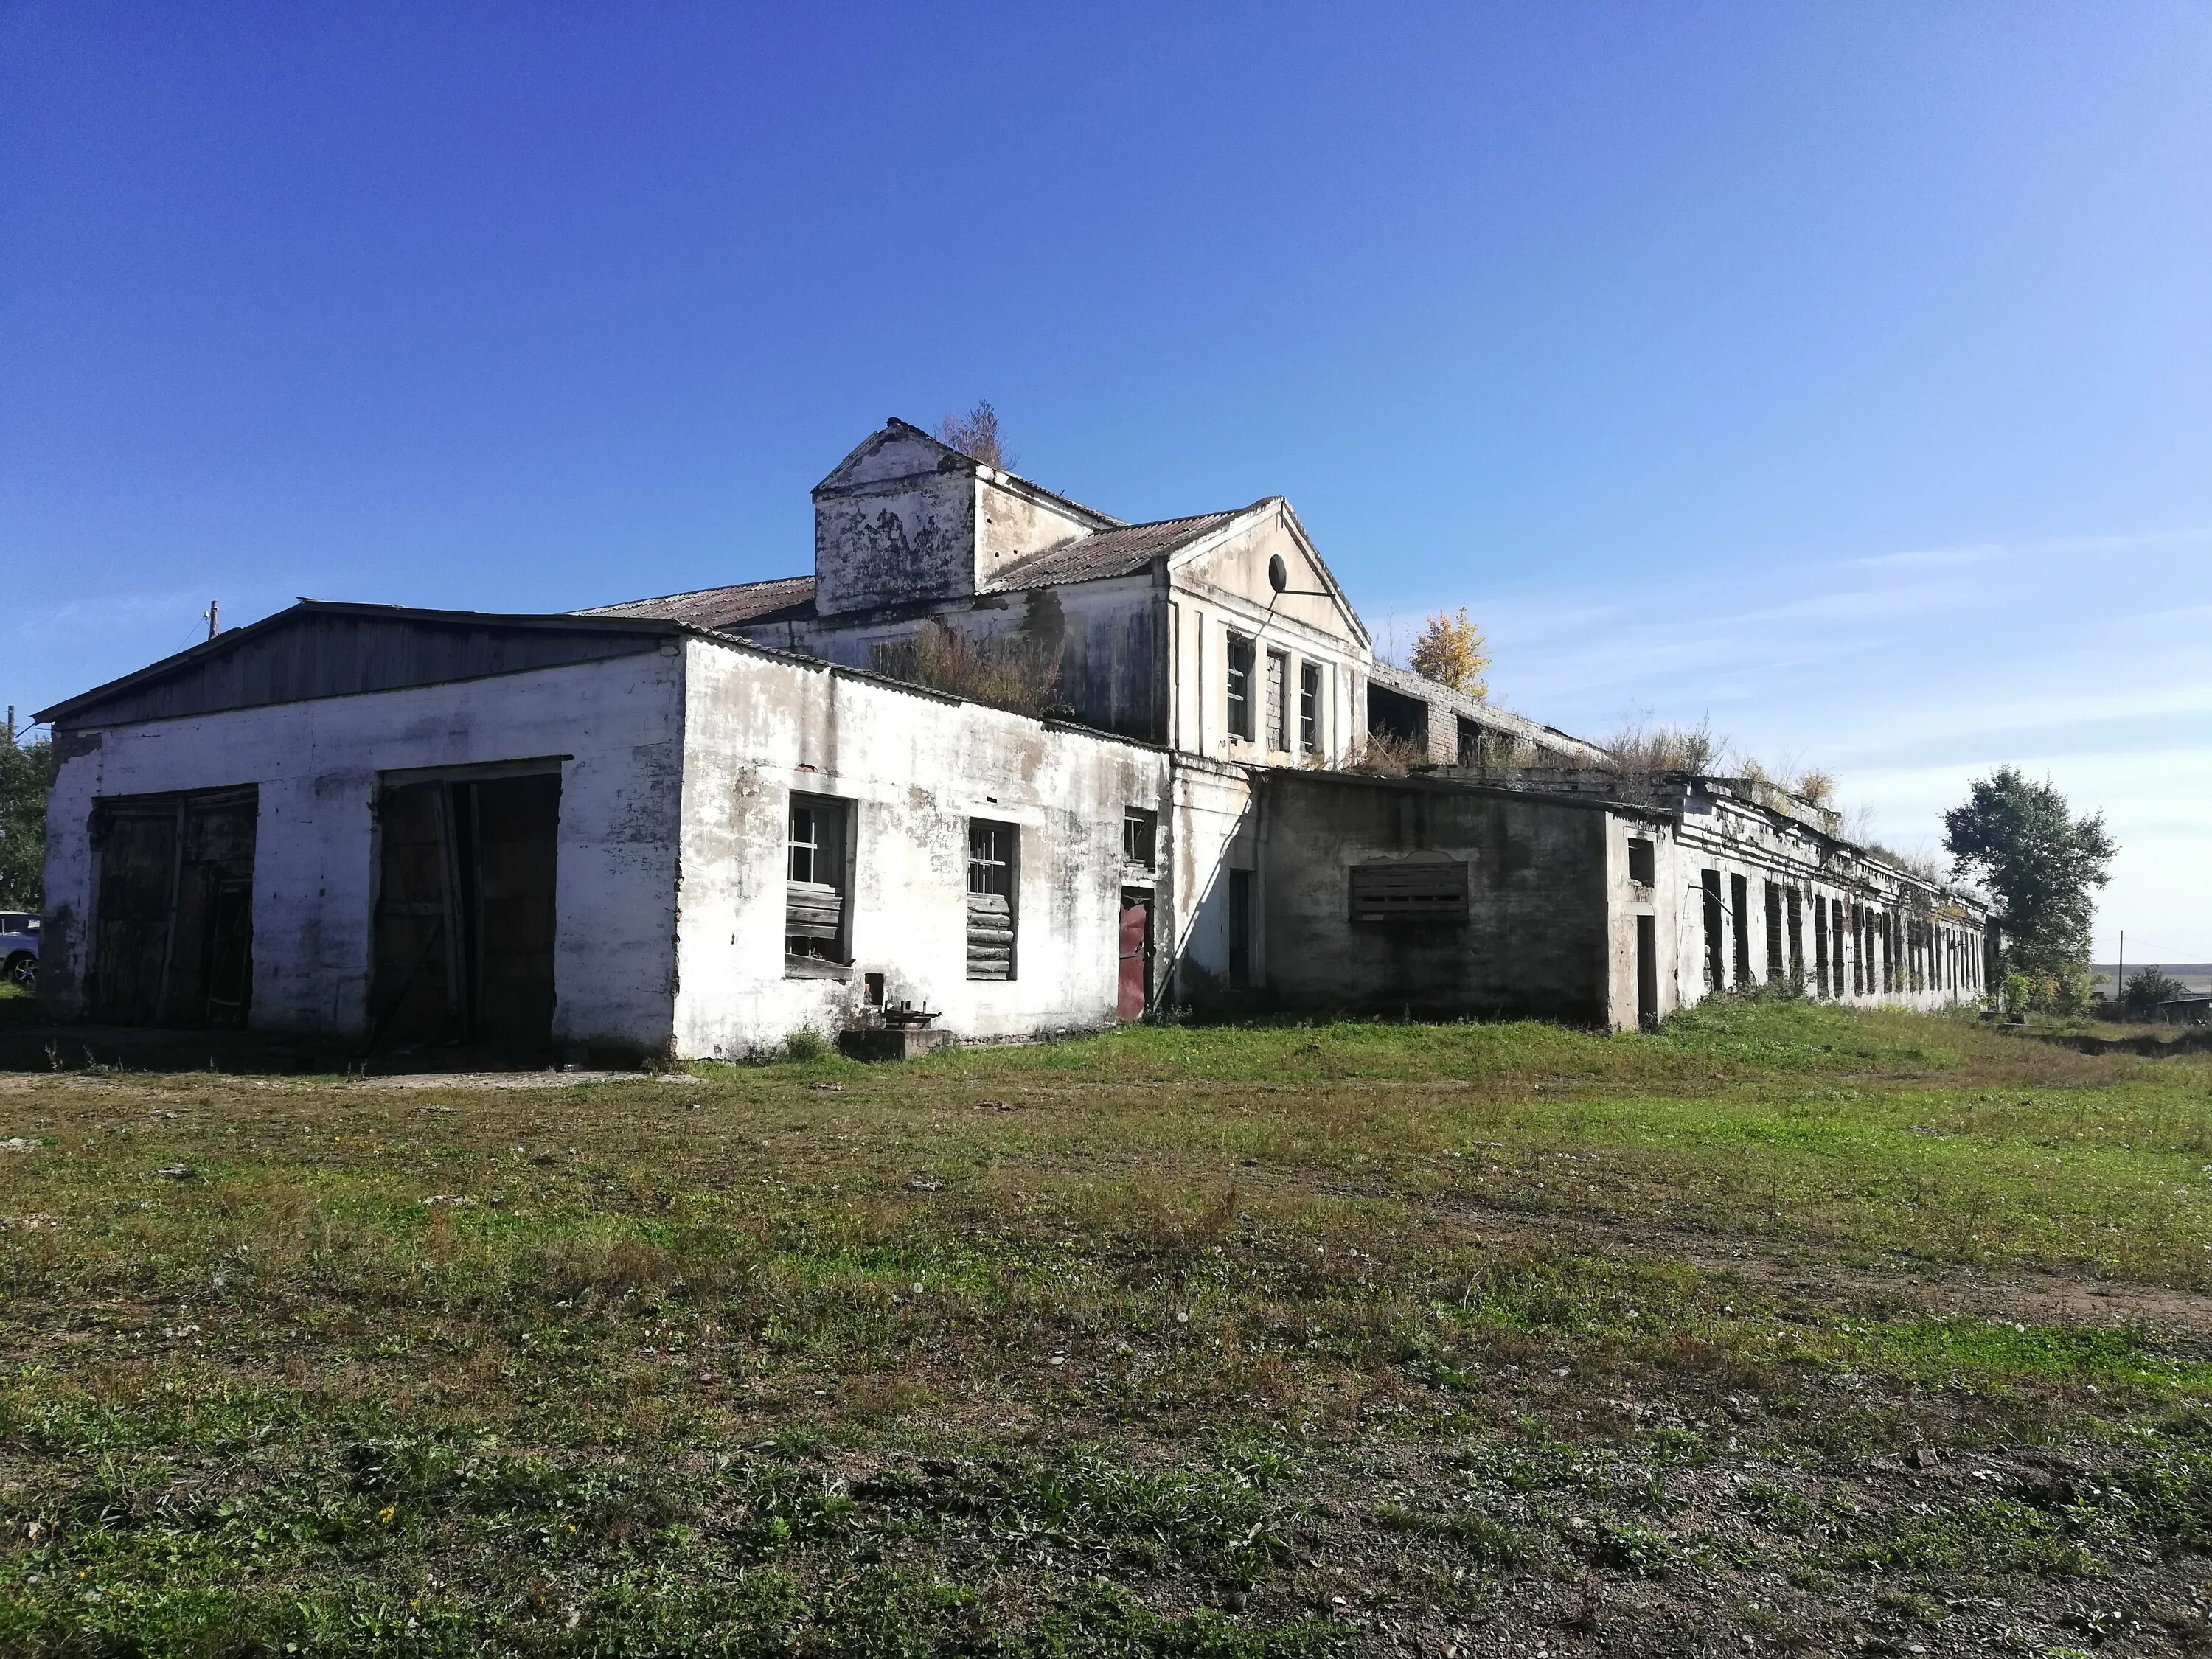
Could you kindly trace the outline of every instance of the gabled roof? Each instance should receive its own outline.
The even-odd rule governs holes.
[[[1135,574],[1146,569],[1154,559],[1175,553],[1264,504],[1254,503],[1255,507],[1105,530],[1017,560],[1000,568],[988,583],[992,590],[1011,590]]]
[[[936,471],[963,469],[986,477],[997,486],[1050,503],[1066,515],[1097,529],[1120,527],[1124,521],[953,448],[928,432],[894,416],[883,427],[857,446],[811,492],[817,498],[854,486],[853,476],[867,459],[892,441],[917,442],[937,455]]]
[[[811,618],[813,615],[814,577],[799,576],[715,587],[586,609],[574,613],[578,616],[660,619],[712,631],[745,623]]]
[[[684,625],[658,618],[471,612],[301,599],[292,606],[56,704],[36,717],[53,724],[116,724],[466,679],[643,652]]]

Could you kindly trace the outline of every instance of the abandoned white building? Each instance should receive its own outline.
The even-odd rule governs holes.
[[[1017,1038],[1096,1028],[1164,1007],[1536,1014],[1620,1030],[1726,988],[1786,979],[1820,997],[1930,1006],[1979,994],[1990,932],[1984,907],[1842,841],[1832,815],[1766,787],[1706,776],[1626,777],[1605,750],[1378,662],[1368,634],[1285,500],[1156,524],[1127,525],[957,453],[896,420],[863,442],[816,490],[815,574],[558,615],[494,615],[307,601],[46,710],[61,760],[50,811],[42,998],[58,1018],[332,1035],[364,1048],[463,1042],[616,1055],[748,1056],[799,1030],[863,1030],[902,1004],[927,1009],[960,1039]],[[926,628],[1028,652],[1065,706],[1033,718],[897,678]],[[1411,740],[1429,759],[1405,776],[1353,769],[1374,733]]]

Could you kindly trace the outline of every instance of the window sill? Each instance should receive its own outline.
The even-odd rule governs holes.
[[[786,956],[783,976],[787,979],[808,979],[849,981],[853,973],[850,964],[818,958]]]

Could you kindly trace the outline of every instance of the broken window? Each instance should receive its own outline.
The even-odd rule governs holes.
[[[1730,915],[1733,927],[1735,983],[1740,987],[1751,983],[1748,899],[1749,890],[1747,877],[1735,873],[1730,877]]]
[[[1789,961],[1789,974],[1793,983],[1802,990],[1804,981],[1802,894],[1794,887],[1786,890]]]
[[[371,1041],[429,1042],[495,1042],[529,1050],[550,1042],[555,999],[556,889],[561,777],[556,770],[386,781],[379,794],[378,817],[380,851]]]
[[[1151,810],[1132,807],[1125,811],[1123,849],[1125,866],[1150,871],[1156,867],[1158,813]]]
[[[1290,747],[1288,727],[1288,699],[1287,696],[1289,659],[1285,653],[1271,651],[1267,653],[1266,681],[1267,745],[1271,750],[1287,751]]]
[[[1250,638],[1232,633],[1228,635],[1226,692],[1228,731],[1234,737],[1251,742],[1255,733],[1250,681],[1253,675],[1255,644]]]
[[[1717,992],[1724,988],[1724,921],[1720,871],[1708,868],[1701,873],[1701,884],[1706,985],[1709,990]]]
[[[793,793],[791,796],[788,817],[786,945],[787,971],[804,975],[815,966],[849,962],[848,902],[851,803],[836,798]]]
[[[99,865],[89,992],[94,1018],[109,1024],[241,1027],[247,1022],[251,993],[252,880],[258,822],[258,790],[251,787],[191,794],[105,799],[96,804],[92,830]]]
[[[1824,999],[1830,994],[1829,924],[1827,902],[1825,896],[1816,895],[1813,900],[1813,911],[1817,994]]]
[[[1405,921],[1462,921],[1468,915],[1468,866],[1465,862],[1442,859],[1387,860],[1351,866],[1349,876],[1350,919],[1364,923]]]
[[[1632,883],[1649,888],[1656,885],[1656,849],[1654,842],[1647,838],[1631,838],[1627,844],[1627,864],[1629,878]]]
[[[1781,888],[1775,883],[1768,881],[1764,884],[1766,961],[1766,977],[1770,981],[1779,982],[1784,975],[1783,907]]]
[[[1370,737],[1382,737],[1409,742],[1425,754],[1428,745],[1429,703],[1419,698],[1396,692],[1370,681],[1367,690],[1367,731]]]
[[[1233,868],[1227,872],[1227,933],[1229,982],[1232,988],[1245,988],[1252,985],[1253,902],[1254,872]]]
[[[1863,994],[1865,988],[1864,973],[1866,945],[1866,933],[1863,907],[1853,901],[1849,906],[1851,944],[1850,981],[1853,995]]]
[[[1017,912],[1018,830],[1012,824],[971,818],[969,826],[969,865],[967,901],[967,977],[980,980],[1010,980],[1014,978]]]
[[[1456,763],[1462,768],[1481,765],[1484,757],[1483,750],[1482,731],[1476,722],[1462,716],[1456,718]]]
[[[1299,751],[1307,754],[1317,753],[1321,746],[1321,708],[1322,690],[1322,669],[1319,664],[1308,662],[1301,664],[1299,703]]]

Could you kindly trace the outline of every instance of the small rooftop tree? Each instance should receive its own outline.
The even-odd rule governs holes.
[[[1463,606],[1452,614],[1439,611],[1430,616],[1407,659],[1413,672],[1476,700],[1486,700],[1488,690],[1485,672],[1491,662],[1483,633]]]
[[[963,414],[948,415],[939,423],[936,436],[946,446],[988,465],[1004,471],[1012,471],[1016,457],[1005,441],[994,408],[988,399],[982,399]]]

